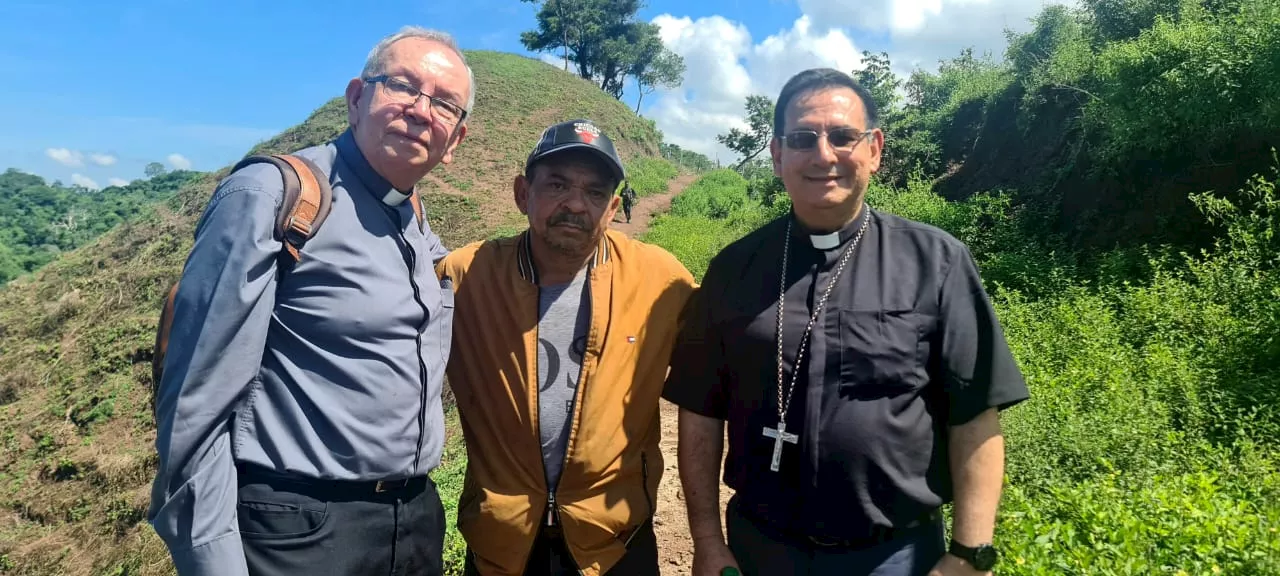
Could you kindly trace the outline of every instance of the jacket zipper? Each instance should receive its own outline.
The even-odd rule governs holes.
[[[585,402],[587,378],[585,372],[586,359],[584,350],[584,369],[580,372],[573,413],[570,416],[570,426],[580,423],[578,416],[581,412],[581,405]],[[558,488],[558,478],[556,487],[548,486],[548,494],[545,526],[555,526],[558,522],[558,509],[556,504],[555,495]],[[561,467],[562,474],[566,467],[575,436],[571,433],[567,440],[562,458]],[[540,411],[540,388],[535,383],[535,397],[536,405],[535,412]],[[590,275],[589,271],[583,289],[590,294]],[[543,460],[544,480],[547,476],[546,464]],[[539,328],[535,327],[535,342],[538,335]],[[592,306],[592,301],[589,297],[587,306]],[[535,421],[540,428],[540,419],[535,418]],[[588,326],[588,332],[592,323],[589,319]],[[537,374],[536,365],[533,373]]]
[[[583,369],[580,373],[573,412],[570,416],[570,426],[577,424],[586,398],[586,384],[588,380],[586,370],[586,354],[584,350]],[[551,527],[558,524],[558,510],[555,498],[559,478],[557,480],[557,486],[553,487],[548,484],[548,495],[546,507],[545,526]],[[538,415],[540,408],[540,390],[538,385],[535,381],[535,401],[534,414],[535,430],[540,434],[540,419]],[[572,432],[567,440],[561,464],[562,475],[567,464],[573,444],[574,436]],[[590,291],[590,272],[588,272],[584,288],[589,293],[588,306],[593,307],[593,296]],[[588,327],[589,332],[595,317],[593,308],[589,308],[591,312]],[[542,464],[545,479],[547,478],[545,461],[539,453],[539,460]],[[536,342],[539,332],[539,328],[535,322],[534,330]],[[537,374],[537,357],[535,352],[534,360],[536,365],[531,373]],[[531,544],[526,556],[531,553],[533,545],[537,540],[535,535],[535,542]],[[578,574],[585,574],[583,570],[579,569]],[[537,289],[540,293],[541,289],[539,285]]]

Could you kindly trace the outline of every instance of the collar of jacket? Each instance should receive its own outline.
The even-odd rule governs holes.
[[[534,286],[538,286],[540,277],[533,256],[531,244],[531,230],[526,229],[519,237],[516,253],[517,268],[521,278]],[[588,263],[588,273],[597,266],[605,263],[609,260],[610,252],[607,234],[602,234],[596,249]]]

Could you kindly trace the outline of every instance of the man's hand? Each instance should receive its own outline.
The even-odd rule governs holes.
[[[719,576],[724,568],[730,566],[741,571],[731,551],[725,543],[714,538],[707,538],[695,542],[692,576]]]
[[[944,554],[942,558],[933,568],[928,574],[928,576],[990,576],[993,572],[982,572],[977,570],[963,560],[951,554]]]

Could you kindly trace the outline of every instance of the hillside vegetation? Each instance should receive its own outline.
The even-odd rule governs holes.
[[[177,278],[191,243],[193,226],[223,170],[191,178],[171,199],[0,289],[0,504],[7,513],[0,516],[0,573],[20,575],[156,575],[173,573],[165,548],[144,520],[155,463],[153,423],[150,414],[150,358],[158,307],[164,290]],[[624,105],[585,80],[528,57],[492,52],[467,52],[479,87],[468,138],[460,147],[453,164],[438,170],[421,183],[429,218],[449,247],[484,237],[499,226],[516,226],[509,183],[543,128],[552,123],[575,117],[590,117],[612,136],[624,159],[631,161],[659,154],[660,137],[651,122],[638,118]],[[337,137],[346,124],[341,101],[336,99],[318,108],[305,122],[256,147],[252,152],[285,152]],[[447,506],[454,506],[460,485],[463,453],[456,437],[450,440],[444,467],[436,473]],[[461,544],[452,539],[449,554],[456,566]]]
[[[965,52],[930,71],[919,70],[900,85],[908,95],[904,103],[893,102],[887,115],[889,178],[902,187],[914,169],[927,178],[941,178],[935,190],[948,199],[963,199],[980,192],[1010,191],[1014,203],[1041,214],[1041,223],[1070,246],[1094,251],[1152,243],[1194,248],[1208,247],[1223,228],[1212,224],[1190,199],[1191,194],[1212,189],[1234,200],[1252,175],[1270,171],[1271,149],[1280,145],[1280,108],[1274,95],[1280,90],[1280,3],[1273,0],[1082,0],[1079,10],[1056,4],[1043,10],[1029,33],[1011,36],[1003,60]]]
[[[66,251],[74,249],[96,238],[121,222],[136,215],[151,203],[170,196],[180,187],[198,174],[187,171],[168,172],[146,180],[137,180],[125,186],[111,186],[101,190],[92,190],[76,186],[68,187],[58,182],[48,183],[42,178],[10,168],[0,175],[0,286],[14,278],[37,269]]]

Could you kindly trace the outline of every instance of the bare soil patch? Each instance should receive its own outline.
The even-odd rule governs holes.
[[[693,550],[684,498],[680,483],[677,455],[678,435],[678,407],[665,400],[661,400],[661,413],[662,437],[660,445],[665,463],[664,475],[659,488],[657,508],[654,521],[659,553],[659,559],[662,576],[686,576],[692,572]],[[648,228],[654,216],[668,210],[672,199],[697,177],[683,174],[672,180],[666,193],[640,198],[632,211],[632,221],[627,223],[621,209],[610,227],[624,232],[633,237],[643,234]],[[727,502],[733,492],[721,483],[721,506]]]

